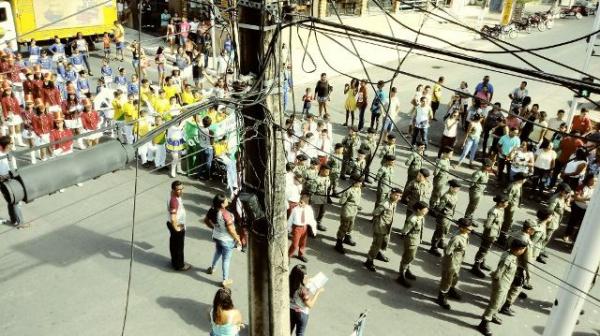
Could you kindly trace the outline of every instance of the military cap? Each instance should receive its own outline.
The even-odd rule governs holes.
[[[393,161],[397,158],[394,155],[388,154],[384,156],[384,160],[387,161]]]
[[[503,203],[508,201],[508,199],[507,195],[503,194],[498,194],[500,195],[496,195],[493,199],[494,202],[499,203]]]
[[[369,127],[367,131],[367,132],[371,134],[375,134],[376,132],[376,130],[374,128],[370,127]]]
[[[358,174],[354,174],[351,176],[351,180],[355,183],[360,183],[358,182],[362,183],[364,181],[364,177],[362,175]]]
[[[460,218],[457,222],[458,226],[462,228],[468,228],[472,226],[472,220],[471,220],[467,218]]]
[[[330,164],[324,164],[322,165],[321,165],[320,169],[330,169],[332,168],[328,165]]]
[[[423,168],[419,170],[419,173],[425,177],[426,177],[426,178],[430,176],[431,174],[429,170],[425,168]]]
[[[310,164],[314,166],[315,165],[319,165],[320,163],[320,161],[316,158],[311,158],[310,163]]]
[[[523,231],[525,231],[529,229],[534,227],[535,225],[533,221],[534,220],[528,219],[523,221]]]
[[[527,178],[527,175],[521,172],[517,173],[513,176],[514,181],[518,181],[523,180]]]
[[[292,162],[286,164],[286,171],[288,171],[288,172],[293,170],[295,167],[294,163],[290,163]]]
[[[414,204],[414,210],[418,210],[417,211],[428,207],[428,204],[426,202],[422,201],[419,201]]]
[[[392,188],[390,192],[393,193],[403,193],[403,191],[399,188]]]
[[[450,187],[451,188],[460,187],[460,184],[458,180],[454,179],[453,179],[448,182],[448,183]]]
[[[358,154],[359,154],[365,155],[369,152],[363,148],[361,148],[358,150]]]
[[[547,208],[540,208],[542,209],[538,209],[536,213],[536,217],[540,220],[545,220],[549,218],[553,213],[552,211]]]
[[[426,145],[422,140],[421,142],[420,140],[416,142],[417,147],[425,146]]]
[[[446,147],[443,147],[441,151],[443,152],[441,153],[449,153],[453,151],[453,148],[449,146],[444,146]]]
[[[517,249],[524,248],[528,246],[527,242],[526,242],[523,240],[515,238],[515,239],[512,240],[510,247],[512,249]]]
[[[485,160],[484,158],[483,165],[485,167],[492,167],[493,163],[491,159],[487,158]]]
[[[296,159],[299,161],[304,161],[308,160],[308,156],[305,154],[300,154],[296,156]]]
[[[334,147],[336,149],[345,147],[342,145],[344,144],[339,143],[336,143]]]

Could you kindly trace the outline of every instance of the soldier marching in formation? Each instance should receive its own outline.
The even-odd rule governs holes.
[[[442,154],[440,159],[438,159],[435,166],[433,182],[433,190],[430,198],[429,205],[431,209],[436,205],[443,193],[443,190],[447,184],[449,173],[451,166],[450,160],[450,156],[453,150],[451,147],[444,147],[442,150]]]
[[[437,203],[435,207],[432,211],[436,219],[436,227],[431,239],[431,246],[429,252],[434,255],[440,257],[442,255],[437,248],[445,248],[444,238],[448,235],[452,218],[454,216],[458,198],[458,192],[460,188],[460,183],[456,180],[453,179],[448,182],[449,188],[439,201]]]
[[[471,184],[469,190],[469,200],[468,205],[465,211],[465,217],[472,219],[473,215],[479,204],[481,198],[488,182],[491,168],[493,164],[490,159],[484,159],[483,165],[480,170],[475,171],[471,176]],[[474,221],[472,226],[477,227],[477,225]]]
[[[358,210],[362,196],[362,185],[364,180],[362,176],[358,175],[351,176],[352,182],[352,186],[345,191],[341,196],[339,202],[341,206],[340,219],[340,225],[337,232],[337,238],[335,248],[336,250],[344,255],[345,251],[343,244],[346,244],[350,246],[354,246],[356,245],[351,236],[355,221],[358,214]]]
[[[402,194],[401,190],[397,188],[392,188],[387,199],[376,208],[373,212],[373,239],[364,266],[371,271],[376,271],[374,264],[374,258],[386,262],[390,261],[382,252],[382,247],[388,243],[391,232],[395,211],[396,213],[396,208]]]

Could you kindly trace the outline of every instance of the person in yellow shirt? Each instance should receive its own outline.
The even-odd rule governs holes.
[[[181,105],[177,102],[177,98],[175,97],[171,97],[169,101],[169,108],[168,112],[163,115],[163,119],[167,121],[180,114],[182,109]]]
[[[127,102],[123,104],[122,108],[124,119],[123,132],[124,130],[125,142],[132,145],[135,139],[133,134],[135,123],[139,116],[138,107],[139,109],[139,101],[136,99],[134,94],[129,94]]]
[[[153,106],[154,109],[157,114],[162,116],[166,114],[169,111],[170,107],[169,99],[166,97],[166,93],[164,89],[160,89],[159,92],[159,97],[155,99]]]
[[[145,136],[153,127],[154,120],[149,117],[147,110],[143,109],[140,112],[140,117],[136,125],[135,131],[138,137],[138,140]],[[152,161],[154,157],[154,153],[155,149],[152,141],[148,141],[138,147],[138,152],[140,159],[142,165],[147,165],[148,161]]]
[[[194,98],[196,102],[200,102],[205,99],[204,98],[201,92],[197,90],[193,92]]]
[[[147,101],[145,102],[151,103],[151,97],[153,96],[149,81],[147,79],[143,79],[141,82],[142,85],[140,89],[140,101],[142,102]]]
[[[154,137],[152,141],[154,149],[154,160],[155,168],[158,169],[165,167],[166,157],[166,149],[165,145],[166,141],[166,131],[162,131],[162,132]],[[155,127],[158,127],[163,124],[163,120],[161,115],[157,115],[155,118]]]
[[[117,90],[113,93],[114,97],[111,104],[113,111],[113,118],[115,122],[117,139],[122,140],[124,120],[123,106],[122,97],[123,92],[121,90]],[[109,125],[113,123],[111,122]]]
[[[166,80],[166,84],[167,85],[163,86],[163,91],[164,89],[167,98],[169,99],[172,97],[177,97],[179,100],[179,95],[178,93],[179,89],[172,79],[172,77],[167,77]]]
[[[181,95],[182,103],[183,106],[189,105],[194,103],[197,102],[194,97],[194,93],[190,84],[186,84],[184,90]]]

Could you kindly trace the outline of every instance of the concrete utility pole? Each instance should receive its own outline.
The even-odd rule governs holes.
[[[210,0],[210,25],[211,43],[211,47],[213,55],[212,60],[212,67],[215,72],[217,72],[217,63],[218,55],[220,54],[220,50],[217,49],[216,37],[215,28],[216,30],[215,23],[215,16],[214,14],[216,9],[214,4],[214,0]]]
[[[596,271],[600,262],[600,244],[598,244],[598,237],[600,237],[600,228],[596,219],[600,217],[600,189],[598,185],[588,205],[585,216],[581,224],[581,228],[578,237],[571,254],[571,263],[566,275],[564,278],[566,283],[560,284],[553,307],[544,331],[543,336],[565,336],[572,335],[588,292],[589,292]]]
[[[273,123],[283,125],[283,116],[279,106],[279,96],[275,88],[266,98],[265,106],[258,104],[243,108],[244,126],[256,130],[246,132],[246,139],[244,147],[244,188],[251,189],[256,193],[266,215],[264,221],[254,221],[249,230],[249,273],[250,335],[289,336],[289,299],[286,206],[284,197],[285,191],[285,165],[282,132],[274,127]],[[282,17],[280,7],[275,0],[238,0],[239,16],[239,49],[241,74],[246,75],[254,72],[258,77],[257,89],[268,90],[271,86],[276,85],[277,70],[271,61],[266,59],[266,53],[270,42],[274,35],[276,21]],[[278,44],[275,44],[274,57],[279,57]],[[260,76],[261,66],[267,66],[264,76]]]
[[[594,49],[597,34],[593,34],[589,39],[586,50],[586,57],[583,64],[582,68],[582,72],[587,73],[589,70],[591,59]],[[577,94],[574,95],[567,118],[567,124],[569,133],[571,129],[571,125],[579,104]],[[600,15],[595,15],[592,32],[596,31],[600,29]]]

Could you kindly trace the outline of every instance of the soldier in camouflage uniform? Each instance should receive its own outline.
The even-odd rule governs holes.
[[[488,211],[486,220],[481,238],[481,242],[478,250],[475,256],[475,260],[471,272],[472,273],[480,278],[485,278],[485,274],[482,270],[491,270],[485,263],[485,258],[488,252],[498,237],[503,220],[505,208],[507,204],[508,199],[506,195],[502,194],[494,197],[495,206]]]
[[[328,203],[333,203],[330,197],[337,197],[337,191],[338,181],[341,175],[342,167],[342,159],[344,151],[344,146],[340,143],[335,144],[334,154],[330,156],[328,164],[331,169],[330,174],[330,186],[328,192]]]
[[[534,232],[531,237],[532,245],[532,260],[536,260],[540,259],[542,263],[546,262],[540,257],[540,253],[543,251],[548,226],[553,219],[554,213],[547,208],[543,208],[538,210],[536,214],[537,220],[536,224],[534,227]]]
[[[365,150],[366,154],[365,153],[365,158],[366,164],[364,169],[365,183],[369,184],[371,183],[370,172],[370,167],[371,161],[375,154],[377,142],[375,138],[376,130],[370,127],[367,131],[367,137],[361,141],[361,149]]]
[[[417,176],[417,174],[422,168],[423,157],[425,149],[425,144],[419,140],[416,144],[416,152],[413,151],[409,156],[405,162],[405,164],[408,168],[407,173],[408,174],[404,189],[406,191],[410,182],[412,182]],[[407,204],[407,195],[405,192],[401,201],[403,204]]]
[[[381,147],[380,154],[379,154],[381,158],[381,165],[383,165],[384,164],[386,155],[391,155],[395,157],[396,157],[396,139],[395,135],[390,133],[387,137],[385,145]]]
[[[481,323],[476,327],[484,336],[492,336],[489,326],[489,322],[493,322],[497,324],[502,324],[501,320],[496,314],[505,300],[514,278],[518,267],[517,262],[518,257],[525,253],[528,243],[518,239],[514,239],[511,243],[510,250],[504,252],[501,257],[497,268],[492,274],[492,290],[489,303],[482,317]]]
[[[374,272],[376,271],[373,260],[379,255],[381,255],[381,249],[384,243],[387,244],[387,241],[391,232],[394,216],[398,202],[402,194],[401,190],[397,188],[393,188],[390,192],[388,199],[376,208],[373,213],[373,240],[368,253],[367,259],[364,264],[367,269]],[[385,261],[389,261],[390,260],[384,257]]]
[[[384,158],[384,163],[379,169],[376,176],[377,187],[376,196],[375,208],[385,200],[388,196],[389,192],[391,189],[393,171],[392,170],[395,160],[395,156],[389,155]]]
[[[442,197],[437,204],[435,210],[433,211],[436,218],[436,227],[431,239],[431,245],[429,253],[439,257],[442,256],[438,249],[446,247],[444,241],[449,232],[452,219],[454,215],[458,199],[458,192],[460,188],[460,183],[455,179],[448,181],[449,189]]]
[[[356,175],[360,175],[363,176],[365,172],[367,151],[362,148],[358,150],[358,154],[356,158],[352,161],[350,165],[351,168],[350,172],[350,176]]]
[[[471,219],[473,218],[473,214],[477,208],[484,191],[487,183],[489,179],[490,171],[493,164],[490,159],[485,159],[483,164],[480,170],[475,171],[471,176],[471,185],[469,189],[469,202],[465,212],[465,217]],[[474,221],[472,226],[477,227],[477,225]]]
[[[450,305],[448,302],[448,297],[459,301],[461,300],[461,296],[456,289],[460,270],[467,248],[469,245],[469,235],[472,230],[472,221],[465,218],[458,219],[459,232],[451,238],[444,250],[444,255],[442,259],[442,268],[440,285],[437,303],[445,309],[450,309]]]
[[[346,175],[351,175],[352,163],[357,154],[360,147],[360,139],[358,135],[358,127],[353,126],[348,129],[348,134],[342,141],[344,148],[344,152],[341,177],[343,181],[346,179]]]
[[[403,228],[400,234],[404,237],[403,252],[399,270],[399,276],[396,281],[403,286],[409,288],[413,285],[407,280],[416,280],[416,276],[411,272],[409,267],[415,257],[419,245],[420,245],[425,217],[428,212],[427,202],[419,201],[413,205],[414,213],[406,220]]]
[[[345,254],[345,250],[343,244],[346,244],[350,246],[354,246],[356,245],[351,236],[362,195],[362,184],[364,180],[362,176],[357,175],[351,177],[353,183],[351,187],[344,192],[341,196],[339,202],[341,206],[340,219],[340,225],[337,232],[337,238],[335,248],[340,253]]]
[[[427,168],[422,168],[417,174],[415,179],[410,183],[404,191],[404,195],[406,195],[407,206],[406,213],[406,221],[412,214],[412,212],[416,203],[424,200],[431,189],[428,179],[430,172]]]
[[[304,154],[298,154],[296,157],[295,167],[293,170],[294,174],[299,174],[304,177],[308,168],[308,156]]]
[[[556,231],[562,222],[564,211],[567,206],[568,206],[572,190],[569,185],[565,183],[562,183],[557,186],[557,190],[551,198],[547,208],[552,214],[553,212],[552,220],[548,222],[545,238],[543,244],[544,247],[541,252],[537,259],[537,261],[541,263],[546,264],[546,260],[543,258],[549,258],[544,252],[545,248],[552,238],[553,233]]]
[[[506,242],[507,234],[511,229],[513,221],[515,211],[519,206],[521,198],[522,188],[524,182],[526,178],[526,175],[522,173],[518,173],[514,175],[514,179],[505,190],[504,192],[507,196],[508,200],[507,206],[505,209],[504,218],[498,242],[500,245],[504,245]]]
[[[327,201],[327,191],[330,185],[330,167],[327,165],[322,165],[319,169],[319,174],[314,180],[314,184],[315,186],[314,191],[311,195],[311,203],[313,206],[316,218],[317,226],[318,231],[326,231],[326,227],[322,223],[323,218],[325,214]]]
[[[524,221],[521,230],[514,230],[509,233],[508,240],[508,244],[510,245],[514,239],[518,239],[527,242],[527,248],[525,252],[517,258],[518,268],[517,275],[511,285],[504,303],[499,312],[505,315],[514,316],[515,312],[511,308],[511,306],[520,294],[522,288],[533,289],[529,284],[530,275],[529,270],[529,263],[531,262],[532,252],[532,242],[530,238],[534,233],[535,222],[529,219]]]
[[[449,174],[450,168],[451,170],[450,156],[453,150],[452,148],[447,146],[442,149],[442,153],[441,158],[437,160],[434,172],[433,185],[433,190],[429,202],[430,208],[434,208],[440,198],[443,194],[443,190],[446,186]]]

